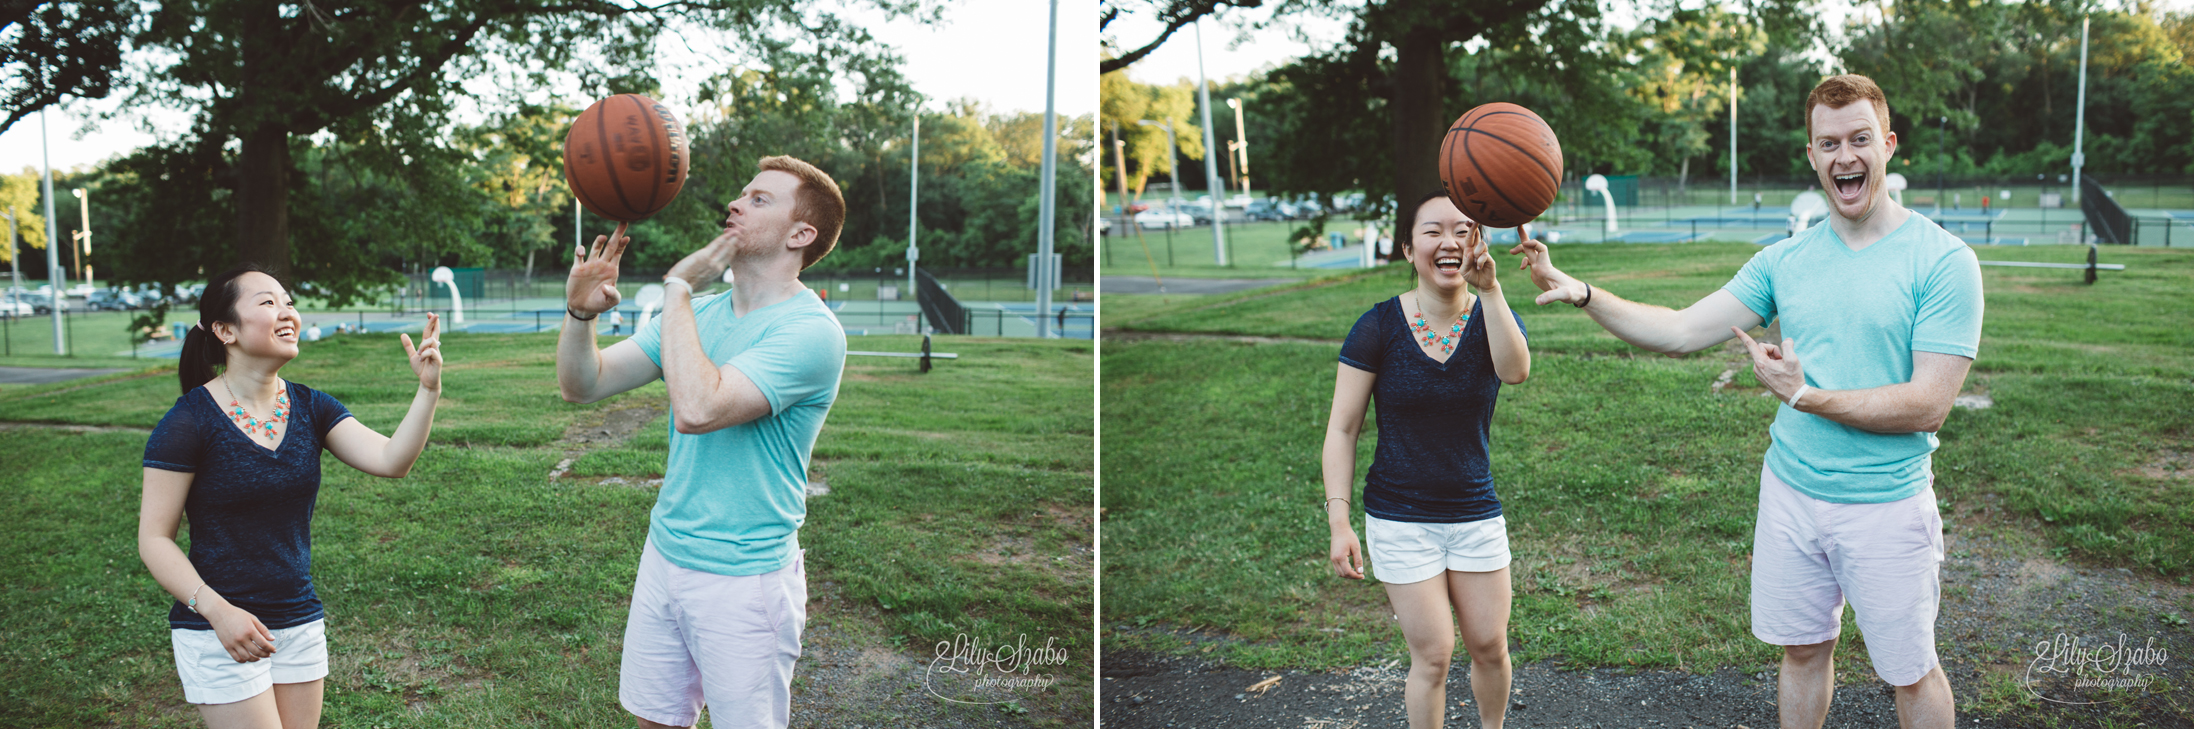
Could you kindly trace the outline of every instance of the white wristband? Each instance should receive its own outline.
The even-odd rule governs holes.
[[[1798,409],[1800,400],[1811,390],[1810,385],[1801,384],[1801,387],[1793,395],[1787,403],[1794,409]]]
[[[690,295],[694,289],[691,283],[679,277],[671,276],[667,276],[664,280],[665,289],[672,285],[677,285],[684,286]]]

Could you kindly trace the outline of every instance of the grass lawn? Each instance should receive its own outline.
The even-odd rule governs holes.
[[[631,723],[616,701],[620,645],[633,576],[668,444],[660,383],[591,406],[563,404],[553,387],[553,335],[456,335],[447,338],[449,365],[432,445],[408,479],[368,478],[327,457],[315,526],[315,582],[330,617],[333,648],[327,726],[623,726]],[[839,398],[815,451],[812,477],[830,490],[812,497],[801,542],[808,551],[811,650],[819,635],[837,636],[833,647],[926,665],[935,644],[963,634],[992,643],[1054,638],[1069,657],[1054,688],[1003,707],[947,705],[900,681],[890,694],[959,722],[1001,720],[1014,726],[1086,722],[1092,673],[1091,354],[1089,343],[953,338],[944,347],[962,355],[924,376],[906,359],[850,358]],[[0,538],[0,582],[23,606],[0,621],[0,726],[199,726],[181,697],[163,619],[168,601],[137,559],[134,538],[145,433],[175,400],[178,386],[170,370],[0,391],[0,450],[8,454],[10,536]],[[283,375],[336,394],[364,422],[386,432],[399,420],[413,385],[394,336],[369,334],[310,344]],[[870,704],[835,713],[795,710],[794,725],[904,724]],[[796,696],[841,688],[815,685],[836,668],[812,663],[840,651],[810,651],[796,680]],[[865,337],[859,348],[909,351],[920,346],[914,337]],[[623,419],[630,436],[593,437]],[[553,480],[548,474],[568,459],[570,472]]]
[[[1338,343],[1364,309],[1411,286],[1407,269],[1397,266],[1235,294],[1194,297],[1105,297],[1104,622],[1106,649],[1192,650],[1169,627],[1211,626],[1233,635],[1213,655],[1242,666],[1338,667],[1406,657],[1377,583],[1335,579],[1327,566],[1318,454],[1330,406]],[[1762,394],[1741,351],[1727,346],[1672,360],[1629,348],[1570,307],[1533,307],[1526,277],[1504,269],[1503,285],[1530,332],[1535,365],[1529,382],[1504,388],[1492,432],[1494,467],[1513,538],[1515,601],[1511,628],[1519,662],[1558,658],[1577,666],[1765,667],[1780,654],[1749,636],[1748,563],[1759,469],[1776,403]],[[1935,485],[1952,531],[1984,504],[2003,518],[1988,527],[2035,533],[2055,557],[2130,570],[2183,586],[2194,572],[2194,481],[2183,468],[2194,418],[2194,252],[2104,248],[2101,260],[2128,266],[2087,287],[2079,271],[1983,267],[1988,305],[1984,339],[1966,391],[1993,397],[1992,409],[1955,411],[1940,434]],[[1759,248],[1743,244],[1557,246],[1553,257],[1566,271],[1633,300],[1682,307],[1721,286]],[[1979,249],[1984,260],[2084,261],[2084,248]],[[1358,491],[1375,442],[1375,431],[1359,442]],[[1733,384],[1717,394],[1710,386],[1724,370],[1736,370]],[[1842,666],[1867,666],[1853,639]],[[1244,337],[1308,338],[1323,342],[1252,340]]]
[[[1309,277],[1331,272],[1325,269],[1290,268],[1291,252],[1287,238],[1296,230],[1306,224],[1305,220],[1228,223],[1223,231],[1228,242],[1230,266],[1217,266],[1210,226],[1203,226],[1171,231],[1151,229],[1125,235],[1105,235],[1100,241],[1099,259],[1102,275],[1151,276],[1154,263],[1160,277],[1207,278],[1276,278]],[[1363,222],[1338,217],[1328,223],[1328,231],[1347,233],[1362,227]]]

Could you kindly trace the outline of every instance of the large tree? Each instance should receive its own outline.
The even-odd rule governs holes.
[[[68,98],[105,98],[113,88],[122,65],[130,23],[140,9],[134,0],[96,0],[89,2],[34,0],[0,0],[0,111],[6,114],[0,125],[2,133],[23,117]]]
[[[297,172],[296,140],[325,131],[360,148],[374,148],[405,164],[446,150],[454,100],[468,96],[466,80],[509,75],[533,89],[573,76],[593,95],[649,89],[654,47],[676,29],[721,29],[749,44],[832,54],[873,53],[868,33],[843,21],[816,0],[670,0],[631,2],[596,0],[356,0],[342,4],[269,0],[173,0],[162,4],[134,40],[154,67],[137,85],[136,101],[182,107],[196,113],[192,138],[160,155],[179,164],[142,181],[156,187],[205,186],[232,190],[234,256],[289,272],[342,289],[359,282],[352,256],[296,256],[292,249],[292,192]],[[932,17],[922,0],[870,0],[887,11]]]

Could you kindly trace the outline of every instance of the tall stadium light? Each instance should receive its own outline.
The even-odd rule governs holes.
[[[65,285],[55,244],[59,239],[54,208],[53,178],[50,157],[50,141],[47,136],[48,112],[41,109],[41,140],[45,171],[43,183],[43,192],[47,238],[46,249],[49,287],[52,293],[49,309],[51,317],[55,355],[67,355],[65,325],[63,319],[62,306],[65,300]]]
[[[95,269],[85,260],[90,255],[92,246],[88,212],[88,191],[83,188],[75,188],[72,193],[80,200],[80,223],[83,229],[71,236],[81,243],[78,258],[86,285],[95,287]]]
[[[911,155],[909,159],[910,171],[909,199],[910,203],[909,222],[909,236],[906,254],[908,279],[906,291],[915,295],[915,267],[919,259],[919,251],[917,245],[918,219],[919,131],[919,120],[920,108],[918,104],[913,112],[912,143]]]
[[[1738,204],[1737,190],[1738,182],[1737,133],[1737,95],[1736,68],[1733,64],[1730,70],[1729,92],[1730,162],[1730,203],[1733,207]],[[1610,219],[1611,227],[1613,219],[1611,214]]]
[[[1239,98],[1229,98],[1226,103],[1234,110],[1237,129],[1235,148],[1238,154],[1237,167],[1240,177],[1241,192],[1246,195],[1252,194],[1252,186],[1248,163],[1246,133],[1243,115],[1243,105]]]
[[[1208,80],[1204,77],[1203,56],[1199,19],[1195,31],[1198,53],[1199,83],[1198,90],[1201,105],[1207,179],[1207,193],[1212,201],[1212,228],[1217,266],[1228,266],[1223,228],[1225,192],[1224,179],[1219,177],[1215,153],[1220,149],[1217,145],[1212,123]]]
[[[1052,328],[1051,301],[1056,274],[1054,258],[1057,130],[1055,106],[1058,0],[1050,0],[1049,41],[1047,48],[1047,78],[1040,188],[1039,243],[1036,259],[1037,293],[1036,321],[1038,338],[1049,338],[1057,335]]]
[[[2076,128],[2074,150],[2071,157],[2071,190],[2076,204],[2081,202],[2081,177],[2084,160],[2083,146],[2084,140],[2084,118],[2088,55],[2089,19],[2083,15],[2081,60],[2076,118]]]

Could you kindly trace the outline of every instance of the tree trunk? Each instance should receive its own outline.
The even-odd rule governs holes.
[[[238,159],[237,230],[237,253],[240,260],[259,264],[279,278],[288,278],[291,271],[291,248],[289,238],[288,213],[289,174],[291,163],[286,130],[272,124],[263,124],[244,138]]]
[[[1389,260],[1400,260],[1414,224],[1415,200],[1439,186],[1438,156],[1448,119],[1443,116],[1444,93],[1448,78],[1444,55],[1445,44],[1438,29],[1420,26],[1409,30],[1397,45],[1390,106],[1394,160],[1392,190],[1397,206],[1393,250]]]
[[[274,79],[280,75],[278,52],[281,20],[279,3],[261,1],[243,8],[237,100],[239,111],[233,115],[241,141],[237,164],[237,256],[240,261],[257,263],[279,278],[287,278],[291,271],[291,251],[288,232],[288,202],[290,159],[287,127],[273,120],[282,112],[272,107]]]

